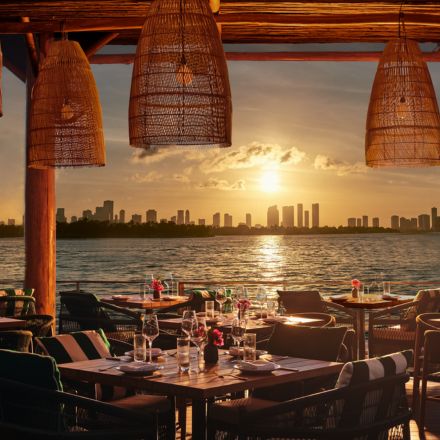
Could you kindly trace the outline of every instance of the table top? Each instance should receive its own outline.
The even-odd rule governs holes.
[[[331,297],[326,298],[326,300],[340,304],[348,308],[373,309],[377,309],[391,307],[397,305],[406,303],[414,300],[414,296],[406,295],[390,295],[390,299],[383,299],[381,295],[364,295],[364,297],[361,301],[359,298],[352,298],[349,294]]]
[[[102,301],[114,304],[122,307],[135,308],[147,310],[166,308],[181,304],[188,302],[189,298],[186,296],[164,296],[159,299],[153,299],[153,296],[147,295],[145,299],[141,299],[139,295],[122,295],[118,298],[113,296],[109,296],[101,298]]]
[[[0,330],[10,330],[23,328],[25,325],[26,321],[14,318],[0,317]]]
[[[310,378],[337,374],[342,368],[342,363],[278,356],[268,357],[283,367],[271,373],[252,374],[239,372],[234,368],[235,360],[224,351],[220,350],[218,364],[211,366],[207,365],[206,370],[201,373],[192,372],[188,373],[178,373],[177,368],[177,362],[173,355],[176,351],[170,351],[158,360],[164,368],[149,376],[137,376],[125,374],[115,368],[121,365],[121,361],[102,359],[69,363],[58,365],[63,378],[140,389],[170,396],[180,396],[195,399],[205,399],[221,395],[225,393],[235,392],[298,381]],[[294,372],[283,368],[295,368]]]

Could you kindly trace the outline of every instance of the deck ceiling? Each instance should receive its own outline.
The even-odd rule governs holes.
[[[222,0],[220,13],[215,19],[222,24],[222,38],[224,43],[234,44],[257,43],[328,43],[351,42],[384,42],[397,35],[398,17],[401,1],[371,1],[367,0],[347,1],[332,1]],[[10,34],[52,32],[59,32],[64,24],[64,30],[72,33],[81,32],[73,38],[91,43],[101,36],[103,32],[117,32],[118,36],[110,40],[108,44],[136,44],[150,1],[122,0],[81,0],[59,1],[54,0],[14,1],[1,0],[0,5],[0,34]],[[403,9],[405,14],[405,24],[407,36],[420,42],[440,42],[440,4],[436,1],[407,1]],[[23,22],[23,17],[29,18],[29,22]]]

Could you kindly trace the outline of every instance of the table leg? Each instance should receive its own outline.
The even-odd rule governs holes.
[[[358,353],[359,351],[358,358],[361,359],[365,359],[366,355],[365,338],[365,312],[363,309],[359,309],[355,312],[357,312],[358,334]]]
[[[206,402],[203,398],[202,400],[196,399],[192,399],[192,440],[206,440],[206,419],[207,415],[206,408]]]

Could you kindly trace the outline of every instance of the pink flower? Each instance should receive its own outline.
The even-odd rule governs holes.
[[[214,345],[219,347],[224,345],[223,334],[219,329],[214,329],[209,331],[209,336],[210,342]]]
[[[351,282],[352,287],[356,288],[360,288],[361,284],[361,282],[357,279],[353,279]]]
[[[197,330],[194,332],[194,336],[199,337],[205,337],[206,335],[206,329],[204,325],[203,324],[199,324]]]
[[[156,279],[152,280],[152,281],[150,286],[152,290],[157,292],[158,290],[159,292],[161,291],[165,288],[164,287],[161,282],[160,280]]]
[[[249,309],[251,305],[251,302],[247,299],[240,299],[236,304],[236,306],[239,310],[243,312]]]

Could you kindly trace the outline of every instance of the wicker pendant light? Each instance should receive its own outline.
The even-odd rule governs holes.
[[[185,145],[227,147],[231,145],[231,130],[232,108],[227,66],[222,44],[208,0],[154,0],[149,9],[147,17],[139,39],[133,70],[129,111],[129,125],[130,145],[143,148]]]
[[[95,81],[88,60],[78,42],[63,40],[51,42],[46,56],[40,67],[40,71],[32,92],[28,155],[28,166],[34,168],[70,167],[87,166],[105,166],[105,149],[102,124],[102,113]]]
[[[3,66],[2,61],[2,57],[1,44],[0,47],[0,117],[3,116],[2,105],[2,68]]]
[[[422,167],[440,165],[440,116],[435,93],[428,68],[422,57],[417,42],[401,37],[392,40],[387,44],[379,63],[371,94],[368,112],[365,150],[366,154],[366,164],[371,167]]]

